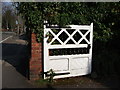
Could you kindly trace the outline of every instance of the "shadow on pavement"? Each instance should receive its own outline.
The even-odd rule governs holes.
[[[29,74],[28,76],[29,68],[29,64],[30,52],[29,48],[27,44],[26,45],[24,41],[23,43],[19,42],[20,43],[14,42],[16,43],[2,43],[2,61],[3,59],[5,63],[6,61],[9,65],[7,66],[11,65],[14,66],[17,71],[25,77],[27,77],[28,79]],[[19,39],[19,40],[23,40],[21,39],[23,38]]]
[[[27,52],[27,47],[25,45],[15,44],[11,44],[3,43],[2,46],[2,60],[3,60],[16,68],[16,70],[22,74],[22,75],[26,77],[28,69],[29,56]]]

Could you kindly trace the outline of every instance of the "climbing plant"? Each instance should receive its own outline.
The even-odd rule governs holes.
[[[36,33],[37,35],[37,40],[40,42],[42,40],[43,36],[43,25],[44,20],[47,20],[49,24],[57,24],[62,27],[66,25],[73,24],[79,24],[77,25],[84,24],[90,24],[92,21],[94,24],[94,40],[99,40],[105,42],[112,38],[114,34],[115,35],[119,36],[118,35],[117,33],[119,33],[120,33],[120,29],[118,29],[119,24],[118,24],[120,21],[120,3],[114,2],[101,2],[103,3],[93,2],[89,3],[85,2],[64,2],[22,2],[18,3],[13,3],[16,4],[17,4],[16,7],[19,12],[19,14],[21,14],[26,21],[26,26],[32,30],[32,32]],[[116,33],[115,31],[117,31],[118,32]]]

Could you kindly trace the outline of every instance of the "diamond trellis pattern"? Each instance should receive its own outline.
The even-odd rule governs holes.
[[[52,32],[48,32],[49,38],[48,36],[47,43],[50,43],[51,41],[54,37],[51,33]]]
[[[61,30],[62,29],[51,29],[53,32],[54,33],[57,35]]]
[[[68,36],[64,31],[59,35],[59,39],[63,42],[65,42],[68,37]]]
[[[61,44],[56,38],[52,43],[51,45],[56,45],[54,44],[60,45]]]
[[[71,39],[66,43],[69,44],[75,44]]]
[[[88,30],[84,30],[80,29],[79,31],[84,35]]]
[[[77,32],[76,32],[73,37],[76,42],[77,42],[83,37]]]
[[[87,40],[90,41],[90,31],[86,36]]]
[[[66,31],[70,34],[71,34],[76,30],[74,29],[66,29]]]
[[[86,40],[83,39],[79,44],[88,44],[86,41]]]
[[[47,32],[49,32],[49,37],[47,41],[48,44],[49,42],[49,45],[60,44],[62,45],[65,44],[63,45],[68,44],[89,44],[90,42],[90,34],[89,30],[85,30],[81,29],[83,30],[75,29],[51,29]]]
[[[77,42],[80,44],[90,44],[90,42],[88,41],[89,37],[87,40],[86,36],[88,35],[89,31],[90,30],[78,30],[79,34],[83,37]]]
[[[58,37],[63,31],[64,30],[59,31],[57,35],[50,29],[49,30],[54,37],[49,44],[50,46],[51,44],[54,45],[53,43],[55,43],[56,39],[60,44],[64,44],[63,43]]]

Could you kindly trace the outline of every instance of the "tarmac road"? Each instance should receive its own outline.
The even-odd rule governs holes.
[[[0,42],[3,40],[4,40],[9,37],[15,35],[15,33],[14,32],[0,32],[1,33],[2,33],[1,36],[2,34],[2,38]]]

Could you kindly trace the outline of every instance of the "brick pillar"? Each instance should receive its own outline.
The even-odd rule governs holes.
[[[42,71],[42,43],[38,43],[36,40],[36,34],[32,33],[31,36],[31,58],[29,64],[30,76],[30,80],[35,80],[39,79],[40,75],[40,74]]]

